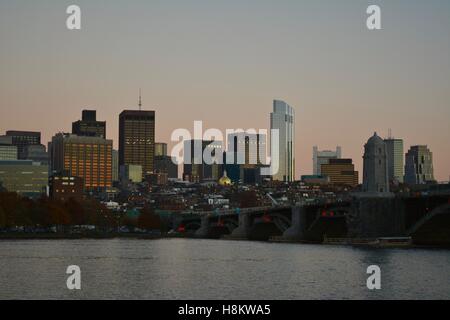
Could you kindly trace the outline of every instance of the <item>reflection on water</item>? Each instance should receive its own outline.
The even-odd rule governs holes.
[[[164,240],[141,240],[118,239],[112,240],[22,241],[0,241],[0,299],[222,299],[432,299],[450,299],[450,251],[425,249],[374,249],[333,246],[252,242],[174,239]],[[81,266],[82,278],[82,291],[69,291],[66,287],[66,268],[70,265]],[[382,290],[370,291],[366,288],[367,266],[380,265],[382,272]]]

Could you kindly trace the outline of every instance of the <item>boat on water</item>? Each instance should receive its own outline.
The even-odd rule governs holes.
[[[412,238],[410,237],[381,237],[374,241],[374,242],[370,244],[377,247],[408,247],[412,245]]]
[[[342,245],[367,246],[378,247],[382,248],[383,247],[410,247],[412,244],[412,237],[380,237],[378,238],[367,239],[355,238],[324,238],[323,244]]]

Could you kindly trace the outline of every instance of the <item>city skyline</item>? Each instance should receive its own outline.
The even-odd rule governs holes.
[[[325,154],[329,155],[328,156],[327,161],[321,163],[326,163],[332,159],[341,159],[342,146],[336,146],[336,151],[326,150],[318,151],[318,147],[314,145],[312,154],[313,156],[312,163],[313,167],[313,171],[305,175],[317,175],[315,167],[318,160],[315,158],[319,156],[326,158]],[[412,149],[417,148],[428,148],[428,145],[417,145],[412,144],[407,152],[399,153],[396,151],[397,162],[394,164],[390,163],[389,166],[395,166],[397,171],[401,171],[404,173],[396,179],[400,182],[402,182],[404,177],[406,177],[407,173],[407,164],[403,165],[398,169],[398,161],[405,162],[408,156]],[[50,158],[51,151],[50,148],[52,140],[55,136],[60,135],[75,136],[84,137],[93,137],[92,133],[78,135],[73,133],[73,125],[72,128],[72,132],[58,131],[47,144],[36,145],[44,147],[42,148],[47,148],[46,152],[48,152]],[[138,109],[140,110],[123,110],[119,115],[119,120],[123,114],[130,113],[134,114],[141,113],[145,115],[151,114],[153,119],[152,122],[152,127],[154,128],[156,124],[154,119],[156,115],[155,111],[145,110]],[[13,129],[15,130],[6,130],[5,133],[10,134],[17,132],[25,134],[30,134],[39,135],[39,140],[42,133],[38,131],[22,131]],[[391,129],[389,129],[389,136],[383,140],[386,144],[393,141],[398,141],[402,143],[402,150],[403,148],[403,139],[393,138],[392,135]],[[153,141],[152,144],[154,150],[158,146],[160,148],[167,148],[168,142],[157,142]],[[205,142],[217,142],[221,144],[225,144],[227,140],[217,140],[212,141],[202,140]],[[183,174],[183,165],[179,166],[177,165],[181,174],[181,179],[184,179]],[[111,144],[114,145],[114,139],[110,139],[102,136],[97,136],[103,139],[111,141]],[[274,100],[274,106],[277,102],[285,104],[288,108],[292,108],[283,101]],[[83,110],[83,114],[86,112],[95,114],[97,110]],[[253,135],[245,130],[240,134],[246,136]],[[293,181],[301,180],[300,179],[303,174],[300,176],[295,175]],[[112,152],[117,152],[115,153],[120,154],[120,147],[116,149],[112,149]],[[266,143],[270,144],[270,139],[264,135],[267,141],[263,142],[264,144]],[[265,149],[266,155],[270,157],[270,150]],[[104,127],[104,132],[107,125],[105,121],[101,122]],[[168,154],[167,157],[171,158],[170,154],[171,150],[165,150]],[[0,138],[4,139],[9,137],[7,135],[1,136],[0,134]],[[224,154],[230,151],[229,148],[223,150]],[[151,137],[155,136],[155,132],[151,132]],[[355,160],[353,158],[343,159],[353,161]],[[18,149],[15,145],[17,155],[19,155]],[[276,180],[280,180],[275,175],[274,178]],[[184,144],[190,140],[186,140],[182,143]],[[156,156],[154,151],[152,158]],[[9,144],[3,144],[3,146],[7,146]],[[85,120],[79,120],[78,122],[81,122]],[[293,161],[295,164],[295,155]],[[224,139],[228,139],[228,137],[224,137]],[[401,159],[397,158],[401,155]],[[390,151],[391,154],[394,151]],[[28,157],[23,159],[29,159]],[[388,170],[394,170],[393,168]],[[389,173],[389,177],[392,173]],[[273,113],[270,114],[272,117]],[[434,179],[428,180],[433,181]],[[12,151],[4,150],[10,152]],[[259,151],[256,153],[259,154]],[[375,131],[375,135],[377,134]],[[295,118],[295,112],[294,115]]]
[[[391,127],[395,137],[404,139],[405,153],[412,145],[427,145],[433,151],[436,180],[448,181],[450,172],[450,152],[448,146],[450,107],[450,77],[449,2],[436,0],[426,4],[419,1],[379,1],[383,11],[383,31],[369,32],[364,25],[366,4],[355,1],[330,2],[294,1],[285,0],[272,7],[270,1],[259,1],[258,6],[234,1],[217,4],[206,4],[199,1],[163,3],[134,1],[126,7],[115,1],[105,8],[99,1],[80,1],[84,19],[82,31],[70,33],[64,26],[66,4],[53,2],[23,3],[0,1],[0,31],[2,47],[6,48],[0,62],[0,130],[41,131],[44,145],[59,131],[70,132],[72,122],[79,119],[81,109],[95,109],[100,120],[107,122],[107,136],[118,148],[118,114],[125,109],[137,109],[139,87],[143,89],[143,109],[157,111],[156,141],[170,144],[170,133],[177,128],[192,129],[194,120],[203,120],[207,127],[224,128],[268,128],[272,99],[281,99],[296,107],[296,178],[312,172],[311,149],[315,144],[326,150],[341,144],[347,158],[353,158],[357,171],[362,172],[363,143],[375,130],[384,138]],[[121,21],[120,27],[109,29],[108,22]],[[415,28],[408,27],[413,19]]]

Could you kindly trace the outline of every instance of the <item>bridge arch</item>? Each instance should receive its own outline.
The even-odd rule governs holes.
[[[425,215],[420,219],[406,232],[408,236],[411,236],[417,232],[424,226],[434,218],[439,215],[444,214],[450,215],[450,201],[449,203],[439,206],[435,208]]]

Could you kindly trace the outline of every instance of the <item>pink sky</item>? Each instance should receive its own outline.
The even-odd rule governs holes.
[[[11,1],[0,1],[0,37],[2,48],[0,59],[0,132],[12,129],[42,131],[44,144],[58,131],[70,131],[72,122],[79,119],[83,108],[97,109],[98,120],[106,120],[108,136],[117,145],[119,112],[137,106],[138,90],[142,87],[144,108],[156,111],[157,141],[169,142],[172,131],[177,128],[193,129],[193,120],[203,120],[205,127],[225,128],[268,128],[273,99],[284,100],[296,109],[296,154],[297,176],[312,173],[312,147],[317,144],[320,149],[334,149],[337,144],[343,147],[343,157],[353,158],[358,170],[362,171],[363,144],[376,130],[383,138],[391,127],[394,137],[405,139],[405,153],[410,145],[427,144],[434,154],[435,177],[439,180],[448,180],[450,173],[450,39],[449,3],[437,1],[426,2],[412,1],[383,2],[384,30],[371,32],[365,29],[365,8],[361,1],[276,1],[228,1],[211,3],[193,0],[181,2],[130,2],[127,7],[113,0],[107,7],[98,1],[80,1],[84,18],[81,32],[65,30],[65,5],[47,1],[15,3]],[[403,10],[408,3],[410,10]]]

